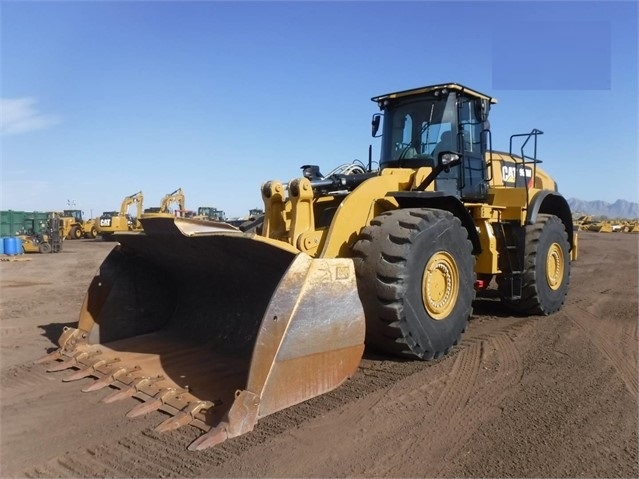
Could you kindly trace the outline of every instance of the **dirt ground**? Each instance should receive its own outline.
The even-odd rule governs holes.
[[[89,240],[67,241],[60,254],[30,255],[27,261],[0,262],[1,426],[0,477],[478,477],[638,477],[638,274],[639,234],[581,232],[580,237],[581,257],[573,266],[570,290],[564,310],[549,317],[513,318],[495,299],[476,300],[474,315],[460,345],[446,358],[432,362],[404,361],[366,354],[356,375],[336,390],[261,420],[254,431],[202,452],[187,452],[186,446],[201,433],[191,425],[168,433],[156,433],[153,428],[168,416],[158,411],[130,420],[124,414],[139,402],[133,398],[109,404],[99,402],[112,391],[80,392],[90,379],[69,383],[60,381],[68,372],[46,373],[43,365],[32,362],[52,349],[64,325],[74,326],[87,285],[113,244]]]

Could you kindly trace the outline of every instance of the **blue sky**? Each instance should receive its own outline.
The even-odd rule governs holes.
[[[180,187],[185,191],[187,209],[213,205],[236,217],[261,204],[260,185],[268,179],[288,180],[300,175],[302,164],[319,164],[323,172],[356,159],[366,161],[368,145],[372,143],[374,160],[379,154],[379,140],[370,137],[370,116],[378,110],[370,98],[384,93],[443,82],[458,82],[498,98],[490,114],[494,148],[508,150],[509,135],[537,128],[545,132],[539,139],[538,155],[566,198],[638,201],[637,2],[246,2],[23,2],[1,1],[1,209],[46,211],[66,208],[69,199],[88,216],[119,208],[122,197],[143,190],[145,207],[158,206],[163,195]]]

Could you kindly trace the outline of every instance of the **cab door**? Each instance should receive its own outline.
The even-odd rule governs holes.
[[[479,99],[460,96],[458,100],[459,136],[458,140],[463,159],[461,167],[460,190],[462,199],[470,201],[484,201],[487,197],[487,170],[484,158],[485,144],[484,138],[486,133],[483,131],[488,112],[482,109],[488,107],[488,103]]]

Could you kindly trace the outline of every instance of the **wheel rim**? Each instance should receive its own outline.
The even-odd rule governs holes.
[[[446,252],[441,251],[434,254],[429,260],[425,268],[422,280],[422,298],[425,309],[432,318],[436,320],[441,320],[447,318],[456,304],[459,291],[459,269],[453,257]]]
[[[563,252],[559,244],[553,243],[549,248],[546,260],[546,278],[548,286],[553,290],[558,290],[562,283],[565,267],[565,262]]]

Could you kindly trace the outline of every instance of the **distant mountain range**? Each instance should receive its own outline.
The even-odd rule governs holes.
[[[620,199],[612,203],[597,200],[595,201],[585,201],[573,198],[567,200],[572,212],[576,216],[581,215],[604,216],[610,219],[620,218],[630,219],[639,218],[639,203],[635,203]]]

